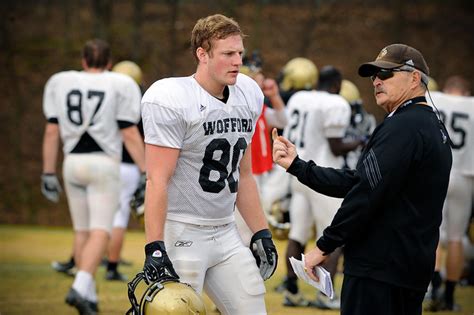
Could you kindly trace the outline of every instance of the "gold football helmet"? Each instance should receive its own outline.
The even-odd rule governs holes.
[[[143,294],[139,304],[135,295],[135,290],[140,282],[145,279],[142,271],[136,275],[132,281],[128,283],[128,296],[132,307],[128,310],[127,315],[154,315],[165,314],[188,315],[206,315],[205,303],[192,287],[175,279],[164,279],[153,283],[148,286]]]
[[[339,94],[350,104],[361,103],[361,99],[359,90],[358,89],[355,84],[348,80],[343,79],[341,83],[341,88]]]
[[[285,91],[294,90],[310,90],[314,88],[318,80],[318,70],[315,64],[310,60],[302,57],[298,57],[289,61],[284,67],[282,71],[282,81],[280,82],[280,86],[281,90]]]
[[[139,66],[135,63],[131,61],[126,60],[116,63],[112,69],[113,72],[116,72],[124,74],[130,76],[139,86],[142,82],[142,72]]]
[[[269,228],[272,233],[274,239],[283,240],[287,240],[288,238],[289,232],[291,225],[289,221],[289,213],[288,211],[290,199],[289,199],[291,195],[285,197],[280,200],[275,201],[272,205],[270,211],[267,215],[267,219],[269,226]]]
[[[429,77],[429,79],[427,87],[429,90],[430,91],[439,91],[439,87],[436,81],[431,77]]]

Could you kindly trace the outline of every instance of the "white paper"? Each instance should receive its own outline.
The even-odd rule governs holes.
[[[298,260],[293,257],[290,257],[290,262],[297,276],[304,281],[319,290],[331,299],[334,297],[334,291],[332,281],[329,272],[325,269],[323,267],[317,266],[314,269],[318,278],[319,278],[319,283],[310,278],[308,274],[306,273],[305,268],[304,255],[302,255],[302,261]]]

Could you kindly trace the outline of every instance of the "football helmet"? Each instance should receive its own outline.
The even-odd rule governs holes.
[[[134,200],[133,198],[130,204],[131,206],[131,212],[133,217],[137,220],[138,220],[142,227],[143,225],[144,227],[144,222],[145,206],[143,202],[141,205],[137,205]]]
[[[359,90],[358,89],[355,84],[348,80],[343,79],[341,83],[341,88],[339,93],[348,103],[352,105],[358,103],[362,103]]]
[[[431,77],[429,77],[429,79],[427,87],[429,91],[439,91],[439,87],[436,81]]]
[[[135,63],[131,61],[125,60],[124,61],[118,62],[112,69],[113,72],[116,72],[121,73],[127,75],[133,79],[139,86],[142,82],[142,72],[140,67]]]
[[[291,194],[287,194],[289,195],[281,199],[274,202],[273,203],[270,209],[270,213],[267,213],[267,219],[269,227],[274,239],[283,240],[287,240],[288,238],[290,227],[291,225],[289,221],[289,204],[291,199]]]
[[[144,273],[140,271],[132,281],[128,283],[128,294],[129,300],[132,306],[126,313],[128,315],[157,315],[162,314],[191,315],[206,315],[205,305],[202,299],[192,287],[175,279],[164,279],[153,283],[148,286],[142,296],[139,304],[136,297],[135,292],[138,285],[144,278]]]
[[[311,60],[300,57],[296,57],[298,58],[291,59],[284,67],[281,74],[282,78],[281,77],[280,88],[282,91],[299,90],[310,90],[314,88],[318,80],[318,70],[315,64]]]
[[[244,65],[240,67],[239,72],[244,74],[248,76],[250,76],[254,73],[253,72],[249,66]]]

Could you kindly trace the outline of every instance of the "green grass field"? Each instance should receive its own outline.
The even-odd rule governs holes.
[[[64,303],[64,297],[72,283],[72,278],[53,271],[50,266],[52,260],[65,260],[70,254],[73,232],[66,228],[39,227],[0,225],[0,315],[19,314],[52,314],[59,315],[76,314],[75,310]],[[129,307],[126,284],[119,282],[104,281],[104,268],[101,266],[96,276],[100,301],[101,314],[124,314]],[[275,275],[266,282],[267,291],[266,300],[269,314],[299,314],[330,315],[340,313],[333,311],[323,311],[312,308],[288,308],[282,306],[282,295],[275,292],[274,288],[284,276],[285,267],[281,260]],[[131,278],[141,269],[143,261],[143,253],[144,233],[139,231],[131,231],[127,235],[123,253],[124,258],[133,262],[133,266],[120,266],[120,270],[125,273]],[[463,308],[462,312],[456,314],[474,315],[474,287],[459,287],[456,292],[456,298]],[[307,298],[314,298],[315,292],[312,288],[302,283],[301,287]],[[280,255],[284,255],[285,242],[278,241],[277,245]],[[337,278],[336,288],[340,289],[341,276]],[[445,315],[453,313],[434,313],[433,314]]]

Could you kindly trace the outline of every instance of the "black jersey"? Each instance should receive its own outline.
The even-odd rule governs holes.
[[[429,105],[411,104],[399,108],[394,114],[386,118],[374,131],[357,164],[356,170],[340,170],[318,167],[311,161],[307,163],[299,159],[295,160],[288,170],[291,174],[296,175],[301,182],[321,193],[336,197],[344,197],[344,201],[331,223],[317,242],[318,248],[328,253],[345,244],[345,273],[355,276],[366,277],[404,287],[422,290],[426,290],[434,270],[435,252],[438,243],[443,204],[447,190],[452,159],[447,132]]]

